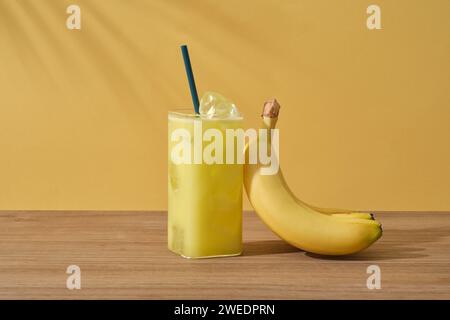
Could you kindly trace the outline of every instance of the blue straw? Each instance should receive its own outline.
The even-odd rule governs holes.
[[[193,73],[189,56],[188,49],[186,45],[182,45],[181,48],[182,53],[184,61],[186,72],[189,84],[190,90],[191,95],[194,107],[195,113],[199,114],[199,101],[197,92]]]

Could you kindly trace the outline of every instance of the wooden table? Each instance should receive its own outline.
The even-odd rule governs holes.
[[[299,251],[280,240],[263,225],[254,213],[245,213],[244,218],[244,254],[239,257],[196,260],[187,260],[173,254],[166,249],[166,212],[34,212],[2,211],[0,215],[0,299],[24,298],[29,299],[211,299],[389,299],[393,298],[402,299],[450,299],[450,213],[380,213],[376,216],[384,225],[384,234],[381,240],[370,248],[356,255],[338,258],[327,258],[315,256]],[[67,290],[66,285],[66,268],[70,265],[78,265],[81,269],[81,290]],[[367,266],[377,264],[381,269],[381,290],[370,290],[366,288]]]

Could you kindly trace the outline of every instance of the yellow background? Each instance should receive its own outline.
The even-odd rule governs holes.
[[[273,95],[283,105],[279,123],[281,139],[281,163],[289,183],[301,199],[322,206],[385,210],[450,210],[450,0],[418,1],[315,1],[292,0],[250,1],[234,0],[220,1],[30,0],[0,0],[0,209],[166,209],[166,151],[167,111],[172,108],[191,105],[179,44],[188,44],[199,91],[215,90],[234,100],[246,118],[246,126],[258,126],[261,103]],[[369,31],[366,27],[366,7],[374,2],[382,8],[382,30]],[[68,30],[65,25],[67,6],[73,2],[81,7],[82,30]]]

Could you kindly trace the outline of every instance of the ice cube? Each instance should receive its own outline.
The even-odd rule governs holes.
[[[199,110],[201,116],[211,119],[212,118],[217,118],[222,119],[239,117],[240,115],[235,104],[219,94],[214,92],[206,92],[202,97],[200,101],[200,105]]]

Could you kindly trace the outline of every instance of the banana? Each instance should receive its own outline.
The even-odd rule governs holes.
[[[303,250],[317,254],[330,255],[345,255],[355,253],[368,247],[381,237],[382,233],[381,224],[366,213],[331,212],[327,213],[321,212],[298,199],[289,188],[283,176],[281,169],[274,175],[261,175],[261,164],[244,164],[244,185],[249,199],[256,212],[266,225],[276,234],[290,244]],[[279,105],[275,99],[264,103],[263,120],[263,128],[268,129],[274,128],[277,120]],[[258,143],[258,141],[252,141],[248,143]],[[246,153],[249,149],[247,144]]]

